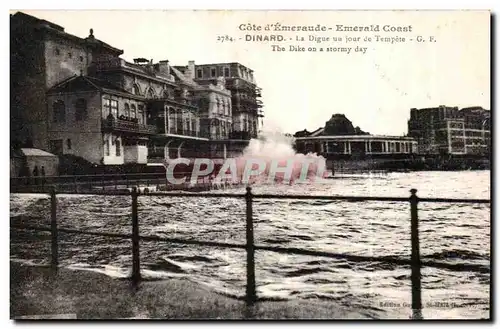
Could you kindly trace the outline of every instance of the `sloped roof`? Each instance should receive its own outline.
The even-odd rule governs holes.
[[[57,35],[65,38],[69,38],[86,44],[92,46],[102,47],[107,49],[118,55],[122,55],[124,53],[123,50],[119,49],[108,44],[98,39],[96,39],[92,32],[88,37],[84,38],[79,37],[66,32],[65,31],[64,27],[61,26],[49,21],[38,18],[20,11],[17,11],[14,15],[10,15],[12,23],[13,19],[18,25],[24,25],[23,23],[29,24],[37,27],[42,28],[49,32],[55,33]]]
[[[37,17],[30,15],[20,11],[19,11],[12,15],[11,13],[11,18],[22,20],[30,24],[34,24],[39,23],[46,24],[50,27],[60,31],[64,31],[64,28],[61,26],[49,21],[37,18]]]
[[[66,80],[65,80],[49,89],[48,94],[61,93],[69,93],[79,91],[88,91],[99,90],[116,91],[122,93],[132,94],[125,90],[120,87],[116,86],[108,81],[95,78],[87,76],[79,75],[81,76],[76,75]]]
[[[53,157],[57,157],[57,156],[53,154],[39,149],[33,148],[21,148],[21,151],[23,155],[28,156],[36,156]]]
[[[322,128],[318,128],[318,129],[310,133],[312,134],[308,135],[312,137],[322,135],[324,131],[324,130],[323,126]]]

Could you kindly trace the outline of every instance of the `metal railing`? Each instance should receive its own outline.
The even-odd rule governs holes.
[[[102,128],[105,130],[112,130],[133,133],[146,134],[153,135],[158,133],[158,128],[154,125],[144,124],[136,122],[131,122],[119,119],[108,120],[106,119],[102,121]]]
[[[254,305],[258,300],[256,292],[255,267],[255,250],[261,250],[289,254],[316,256],[358,262],[374,261],[411,267],[411,277],[412,319],[422,319],[421,272],[421,267],[429,267],[459,271],[486,273],[491,274],[491,270],[489,266],[473,264],[455,263],[447,263],[431,261],[422,261],[420,256],[419,235],[418,204],[422,202],[431,203],[449,203],[490,204],[490,200],[486,199],[421,198],[417,197],[417,189],[410,189],[410,197],[369,197],[357,196],[291,195],[253,194],[249,186],[244,194],[212,193],[201,194],[195,193],[149,193],[148,196],[173,197],[218,198],[244,198],[246,202],[246,243],[242,244],[177,238],[167,238],[155,236],[139,236],[139,223],[138,192],[136,188],[129,192],[120,191],[97,193],[80,193],[91,195],[122,195],[131,197],[132,220],[131,234],[125,234],[85,231],[57,227],[57,204],[56,191],[53,187],[50,193],[51,205],[51,218],[50,227],[18,224],[11,224],[11,228],[51,232],[51,268],[56,272],[59,265],[58,255],[59,251],[58,236],[59,232],[67,233],[130,239],[132,240],[132,269],[131,280],[133,285],[136,289],[141,280],[139,251],[140,247],[140,241],[152,241],[176,243],[180,244],[241,249],[245,249],[247,254],[246,265],[246,289],[245,300],[247,305]],[[290,199],[313,200],[327,200],[332,201],[341,200],[353,202],[376,201],[409,203],[410,207],[411,231],[411,259],[406,259],[394,256],[371,256],[353,255],[295,248],[255,245],[254,238],[253,199]]]

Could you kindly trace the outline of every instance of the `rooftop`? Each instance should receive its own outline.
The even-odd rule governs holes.
[[[10,14],[11,25],[16,26],[16,25],[11,23],[17,21],[18,25],[23,26],[27,24],[34,26],[35,28],[39,28],[55,34],[61,37],[72,39],[85,44],[105,48],[113,52],[118,55],[122,55],[123,51],[108,44],[100,40],[95,38],[93,34],[93,29],[90,29],[89,36],[85,38],[81,38],[72,34],[65,32],[64,27],[56,24],[49,21],[44,20],[22,12],[16,12],[14,15]]]
[[[21,153],[26,156],[36,156],[51,157],[55,157],[57,156],[53,154],[39,149],[33,148],[21,148]]]
[[[77,91],[89,91],[98,90],[102,91],[106,90],[110,91],[114,91],[122,93],[132,94],[125,90],[105,80],[95,78],[88,76],[78,75],[69,78],[49,89],[48,94],[63,93],[69,93]]]

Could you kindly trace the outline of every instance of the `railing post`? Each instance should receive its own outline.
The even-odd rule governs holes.
[[[134,287],[137,287],[141,278],[140,274],[139,241],[139,234],[138,211],[137,188],[133,187],[131,195],[132,197],[132,260],[133,264],[132,265],[132,283]]]
[[[246,304],[250,306],[256,302],[256,285],[255,281],[254,246],[253,221],[252,200],[252,196],[251,187],[246,187],[246,239],[247,261],[247,274],[246,297]]]
[[[57,272],[58,266],[58,241],[57,218],[57,204],[55,187],[53,185],[50,192],[51,202],[51,267],[54,272]]]
[[[416,195],[417,189],[411,189],[410,203],[411,207],[411,272],[412,294],[412,311],[413,319],[422,319],[422,310],[421,287],[421,275],[420,268],[421,270],[419,243],[418,213],[418,196]]]

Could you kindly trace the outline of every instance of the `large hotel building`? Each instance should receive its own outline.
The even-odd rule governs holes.
[[[256,84],[253,70],[238,63],[224,63],[197,65],[192,60],[181,66],[172,65],[168,60],[153,61],[142,58],[129,62],[120,57],[123,51],[97,39],[92,28],[85,39],[66,33],[62,26],[19,12],[11,16],[11,140],[20,145],[26,145],[56,154],[70,154],[81,157],[95,164],[112,165],[135,163],[163,162],[165,159],[198,155],[223,158],[241,150],[259,132],[259,120],[262,116],[261,90]]]
[[[438,106],[440,107],[417,109],[413,108],[410,112],[410,118],[408,122],[408,135],[414,138],[418,143],[418,153],[424,154],[482,155],[490,155],[491,135],[490,127],[491,121],[490,111],[479,107],[470,107],[459,109],[458,107]]]

